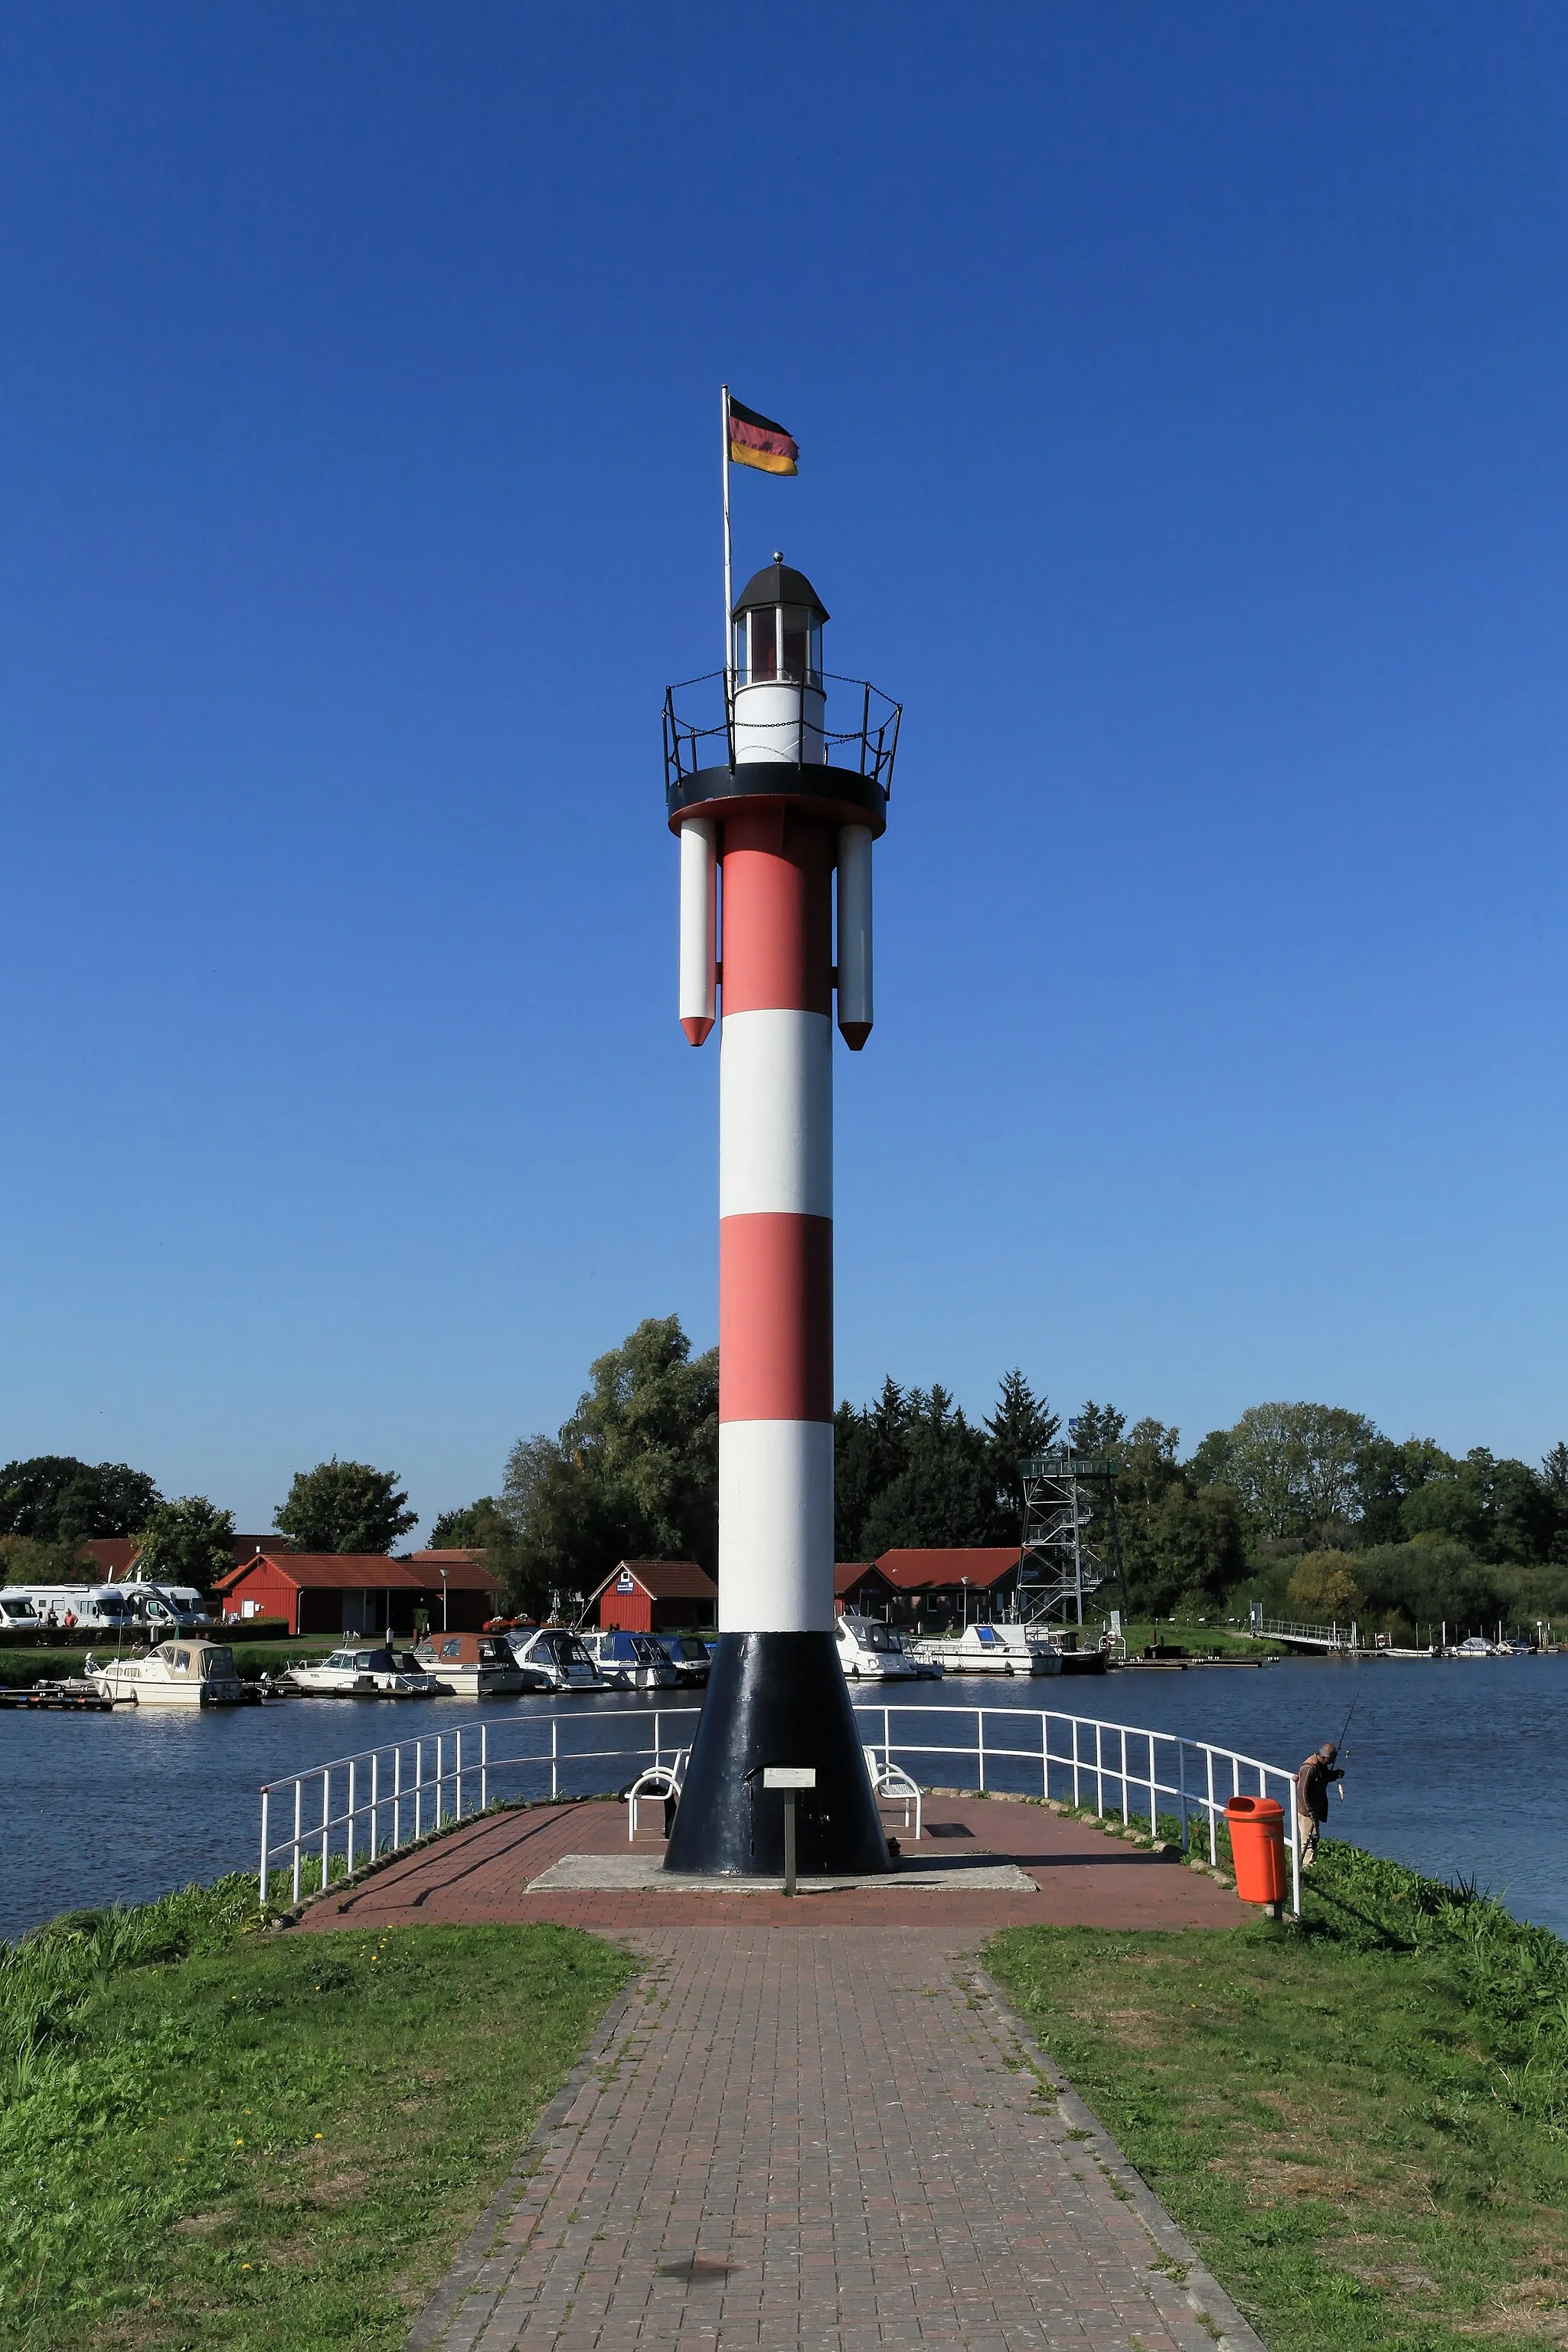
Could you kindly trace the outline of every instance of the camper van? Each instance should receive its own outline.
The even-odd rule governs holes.
[[[121,1583],[114,1589],[129,1600],[141,1622],[160,1629],[161,1633],[195,1631],[210,1625],[213,1621],[201,1593],[194,1587],[146,1582],[137,1580]]]
[[[6,1599],[13,1602],[24,1601],[30,1602],[37,1622],[44,1629],[99,1632],[133,1632],[139,1623],[134,1603],[125,1597],[125,1589],[110,1584],[7,1587]]]

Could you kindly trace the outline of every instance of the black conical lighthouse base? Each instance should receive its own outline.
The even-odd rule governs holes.
[[[751,1633],[721,1634],[664,1864],[669,1874],[778,1878],[784,1871],[784,1794],[763,1784],[766,1766],[814,1767],[816,1790],[801,1791],[795,1801],[798,1876],[884,1874],[892,1866],[833,1633]]]

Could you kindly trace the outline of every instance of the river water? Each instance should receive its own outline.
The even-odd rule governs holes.
[[[1354,1701],[1345,1754],[1345,1802],[1333,1801],[1329,1831],[1438,1877],[1475,1879],[1521,1916],[1568,1936],[1568,1655],[1486,1661],[1342,1663],[1289,1660],[1266,1667],[1124,1673],[1093,1680],[960,1678],[888,1689],[889,1702],[940,1708],[1043,1707],[1205,1739],[1290,1769],[1322,1738],[1337,1738]],[[259,1784],[378,1743],[488,1723],[494,1748],[547,1746],[552,1714],[573,1746],[595,1745],[617,1743],[634,1728],[616,1720],[649,1699],[618,1695],[570,1700],[431,1701],[414,1706],[318,1699],[199,1714],[127,1708],[89,1716],[0,1712],[0,1937],[11,1937],[61,1910],[142,1899],[188,1882],[256,1865]],[[918,1776],[939,1782],[964,1777],[935,1763]],[[874,1685],[856,1688],[859,1704],[880,1703]],[[498,1774],[492,1795],[516,1789]],[[929,1717],[916,1737],[933,1738]]]

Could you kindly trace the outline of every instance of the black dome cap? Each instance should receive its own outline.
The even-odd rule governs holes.
[[[756,572],[745,586],[733,609],[732,619],[752,609],[786,605],[809,607],[823,623],[830,617],[805,575],[778,560]]]

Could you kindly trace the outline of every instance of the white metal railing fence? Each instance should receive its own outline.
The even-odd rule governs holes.
[[[323,1885],[338,1864],[345,1875],[447,1823],[486,1810],[498,1794],[550,1800],[609,1793],[651,1764],[671,1763],[691,1744],[700,1709],[694,1706],[572,1715],[554,1712],[416,1736],[273,1780],[260,1790],[259,1893],[266,1908],[274,1875],[287,1873],[292,1903],[300,1900],[306,1860],[319,1861]],[[1231,1796],[1274,1796],[1282,1803],[1293,1914],[1300,1907],[1300,1853],[1292,1772],[1232,1750],[1171,1733],[1032,1708],[858,1705],[854,1711],[866,1745],[928,1787],[941,1759],[957,1765],[948,1780],[986,1794],[1037,1794],[1147,1824],[1158,1835],[1162,1811],[1178,1824],[1183,1851],[1189,1850],[1194,1823],[1205,1833],[1211,1864],[1218,1860],[1218,1829]]]
[[[271,1875],[280,1869],[289,1875],[291,1901],[299,1903],[305,1859],[319,1859],[324,1885],[336,1857],[351,1877],[364,1862],[404,1846],[450,1822],[487,1809],[497,1793],[547,1799],[601,1794],[651,1763],[669,1761],[692,1740],[699,1706],[573,1716],[538,1713],[503,1724],[480,1723],[407,1738],[320,1765],[265,1784],[260,1790],[259,1895],[266,1908]],[[636,1735],[651,1726],[651,1738]]]

